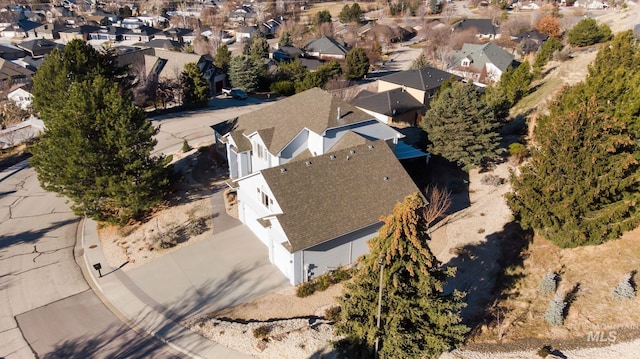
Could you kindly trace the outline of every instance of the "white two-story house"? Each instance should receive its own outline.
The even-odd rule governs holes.
[[[394,129],[342,100],[320,89],[311,89],[261,109],[213,126],[219,150],[223,151],[228,161],[230,176],[237,188],[239,219],[268,247],[270,259],[289,279],[293,285],[341,266],[351,264],[361,255],[368,251],[366,241],[374,236],[381,225],[380,216],[391,213],[395,205],[406,196],[419,191],[393,151],[406,148],[399,141],[404,136]]]

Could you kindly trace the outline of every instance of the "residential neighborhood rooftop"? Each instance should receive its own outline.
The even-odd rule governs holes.
[[[381,78],[379,80],[397,84],[425,91],[437,88],[445,81],[456,75],[431,67],[425,67],[418,69],[410,70],[398,72]]]

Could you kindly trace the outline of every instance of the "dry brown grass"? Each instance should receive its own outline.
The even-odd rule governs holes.
[[[620,328],[636,328],[640,326],[640,313],[635,309],[640,303],[638,297],[630,301],[621,301],[613,298],[610,293],[625,275],[640,268],[640,229],[636,229],[616,241],[612,241],[598,246],[590,246],[571,249],[561,249],[541,237],[536,237],[527,252],[528,257],[524,262],[524,279],[517,282],[508,299],[499,304],[507,310],[502,327],[504,335],[503,340],[509,341],[525,338],[543,338],[566,339],[584,337],[589,331],[600,330],[614,330]],[[539,291],[540,281],[549,268],[559,274],[558,292],[565,294],[575,292],[575,299],[569,304],[565,323],[561,326],[553,327],[544,322],[542,315],[553,295],[543,296]],[[498,334],[498,328],[495,324],[476,337],[475,341],[494,341]]]

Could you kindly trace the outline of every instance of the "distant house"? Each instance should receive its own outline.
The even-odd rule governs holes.
[[[0,44],[0,58],[2,58],[6,60],[12,60],[20,58],[25,56],[25,54],[24,50],[12,45],[8,44]]]
[[[62,25],[54,23],[55,24],[44,23],[28,31],[27,32],[27,38],[37,38],[53,40],[54,39],[59,39],[60,37],[59,33],[67,28]]]
[[[268,247],[270,260],[285,274],[294,285],[341,266],[353,263],[357,257],[367,251],[366,241],[375,235],[381,224],[379,218],[392,210],[394,205],[408,195],[419,190],[399,162],[396,150],[409,147],[401,143],[401,133],[364,112],[325,91],[314,88],[287,98],[271,105],[213,126],[217,149],[228,159],[230,178],[237,189],[239,219]]]
[[[244,27],[239,27],[235,32],[235,37],[238,42],[246,41],[252,37],[253,33],[257,32],[258,28],[254,26],[242,26]]]
[[[522,54],[527,54],[531,53],[536,52],[549,37],[549,35],[543,34],[535,30],[527,31],[511,37],[511,40],[518,44],[518,48]]]
[[[21,87],[20,87],[12,91],[7,94],[7,98],[12,101],[18,106],[22,109],[25,110],[31,105],[33,96],[32,94]]]
[[[304,56],[304,51],[296,47],[292,46],[288,46],[278,46],[278,48],[271,53],[271,58],[276,61],[280,62],[281,61],[289,61],[294,59],[299,58]]]
[[[91,33],[97,33],[101,28],[97,26],[87,25],[79,25],[81,26],[67,28],[59,32],[60,39],[65,43],[66,43],[74,39],[79,39],[85,41],[91,40]]]
[[[155,48],[171,50],[174,49],[182,49],[182,43],[176,41],[165,39],[157,39],[153,39],[145,42],[135,43],[134,46],[148,47]]]
[[[416,32],[412,29],[408,29],[401,27],[376,24],[377,25],[366,25],[360,28],[359,35],[364,38],[377,41],[381,44],[395,43],[399,42],[406,41],[415,36]]]
[[[185,42],[183,37],[193,32],[192,29],[181,28],[175,27],[177,28],[172,28],[166,29],[159,33],[155,34],[154,38],[159,39],[167,39],[179,42]]]
[[[123,40],[127,40],[140,41],[144,42],[149,41],[154,38],[155,35],[161,32],[161,30],[151,27],[144,25],[142,25],[135,28],[129,28],[122,33]]]
[[[374,116],[379,120],[390,125],[399,126],[414,126],[418,124],[420,118],[429,107],[429,103],[444,82],[452,78],[460,80],[459,76],[431,67],[398,72],[378,79],[378,93],[369,93],[365,92],[358,95],[351,103],[358,108]]]
[[[379,93],[374,93],[366,91],[361,92],[358,96],[351,101],[352,104],[363,111],[370,114],[382,122],[390,125],[399,126],[414,126],[419,122],[420,112],[424,107],[424,105],[407,92],[405,88],[397,88]]]
[[[281,25],[281,22],[275,19],[270,19],[258,25],[258,29],[262,35],[267,36],[267,37],[275,35]]]
[[[30,81],[31,78],[35,72],[15,64],[9,61],[0,58],[0,83],[24,83]]]
[[[480,44],[473,44],[465,43],[460,51],[451,51],[451,64],[449,70],[453,73],[468,79],[484,84],[497,82],[504,71],[511,66],[517,66],[517,62],[514,60],[514,56],[498,46],[492,43]]]
[[[491,19],[463,19],[453,25],[453,31],[456,32],[474,31],[477,37],[481,39],[491,40],[500,38],[499,27],[495,25]]]
[[[56,48],[63,49],[64,45],[45,39],[36,39],[32,40],[24,41],[16,45],[22,49],[26,52],[33,58],[39,58],[43,57],[51,52]]]
[[[89,34],[91,40],[100,40],[116,42],[124,40],[124,35],[127,31],[127,29],[121,27],[111,26],[102,26],[95,31],[94,31]]]
[[[319,38],[310,40],[303,48],[308,56],[326,60],[344,60],[349,50],[349,48],[347,44],[341,40],[326,36],[323,36]]]
[[[0,148],[5,149],[28,141],[39,136],[44,130],[44,122],[32,116],[31,118],[12,126],[0,130]]]
[[[33,34],[33,30],[41,26],[42,24],[32,21],[24,19],[25,20],[20,20],[12,24],[4,29],[0,30],[0,36],[9,38],[20,37],[24,38],[28,37],[28,33]]]

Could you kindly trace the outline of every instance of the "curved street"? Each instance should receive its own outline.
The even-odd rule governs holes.
[[[181,357],[159,341],[137,334],[122,322],[101,302],[84,279],[81,268],[75,260],[76,233],[80,219],[72,213],[65,199],[41,189],[34,170],[25,161],[0,172],[0,302],[0,358],[91,358],[135,357],[177,358]]]

